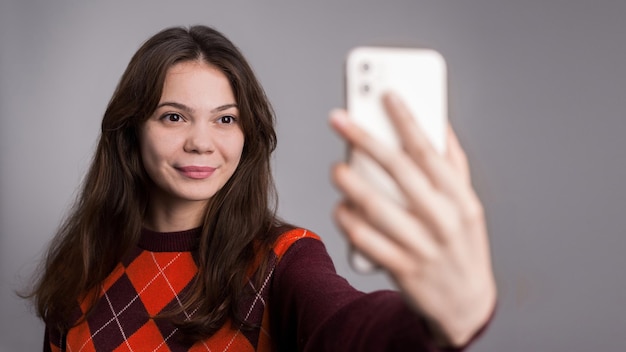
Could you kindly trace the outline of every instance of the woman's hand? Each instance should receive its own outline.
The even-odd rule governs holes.
[[[333,180],[345,197],[335,210],[336,221],[353,245],[373,261],[388,271],[414,309],[427,318],[435,330],[442,334],[448,344],[463,345],[485,324],[493,311],[496,299],[496,287],[492,271],[488,238],[482,206],[472,187],[466,157],[450,127],[446,153],[442,155],[436,152],[403,103],[392,93],[383,98],[385,107],[401,138],[402,150],[381,144],[360,128],[352,123],[343,109],[331,112],[331,125],[351,146],[367,154],[384,168],[395,181],[409,204],[404,208],[371,187],[344,163],[340,163],[333,168]]]

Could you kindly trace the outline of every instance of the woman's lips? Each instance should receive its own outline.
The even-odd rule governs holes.
[[[189,178],[194,179],[205,179],[211,176],[216,169],[212,167],[198,166],[184,166],[175,168],[183,175]]]

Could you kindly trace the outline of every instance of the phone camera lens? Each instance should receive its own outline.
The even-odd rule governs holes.
[[[361,68],[363,72],[369,72],[370,68],[370,64],[368,62],[364,62],[363,64],[362,62]]]
[[[364,94],[368,94],[370,92],[371,88],[369,84],[366,83],[361,86],[361,92]]]

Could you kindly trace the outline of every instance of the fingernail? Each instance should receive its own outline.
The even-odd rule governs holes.
[[[330,117],[331,123],[339,127],[343,127],[347,125],[348,121],[347,122],[347,117],[345,111],[341,109],[334,109],[329,113]]]
[[[400,98],[398,94],[396,92],[392,91],[388,91],[387,93],[386,91],[385,97],[390,104],[396,105],[400,103]]]
[[[347,211],[347,207],[345,203],[343,203],[336,207],[335,212],[336,219],[341,223],[344,224],[348,223],[351,219],[349,212]]]

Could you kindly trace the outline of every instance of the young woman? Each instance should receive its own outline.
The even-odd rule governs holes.
[[[408,209],[398,208],[367,186],[341,162],[333,171],[335,183],[346,197],[336,210],[337,221],[354,245],[388,271],[402,292],[359,293],[337,274],[317,234],[282,222],[275,214],[275,194],[269,158],[276,145],[273,111],[254,74],[237,48],[219,32],[204,26],[165,29],[148,40],[132,58],[104,114],[99,142],[77,203],[52,242],[41,273],[32,293],[39,314],[46,323],[44,351],[137,351],[191,350],[196,351],[321,351],[446,350],[466,346],[488,322],[495,303],[496,292],[491,269],[487,236],[480,203],[472,190],[464,155],[451,132],[448,156],[441,157],[432,150],[401,104],[392,94],[386,98],[387,110],[402,133],[405,153],[388,150],[349,122],[345,111],[333,111],[330,122],[344,139],[366,152],[387,169],[410,200]]]

